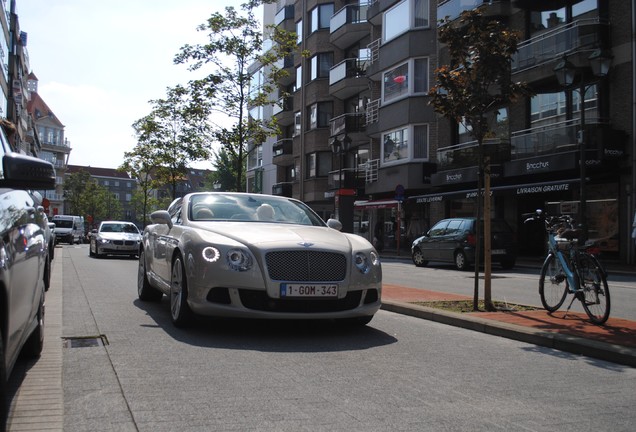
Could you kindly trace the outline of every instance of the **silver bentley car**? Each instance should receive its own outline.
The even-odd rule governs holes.
[[[169,297],[171,317],[175,326],[183,327],[191,323],[194,315],[275,319],[335,319],[346,323],[366,325],[380,308],[382,271],[378,253],[368,241],[361,236],[340,232],[342,225],[332,218],[326,223],[304,203],[287,197],[242,193],[206,192],[189,194],[174,201],[167,210],[154,211],[151,215],[152,224],[145,228],[139,254],[138,295],[142,301],[159,301],[165,293]]]

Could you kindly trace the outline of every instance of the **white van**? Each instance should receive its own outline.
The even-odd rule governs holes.
[[[85,231],[84,230],[84,219],[82,216],[64,215],[54,215],[51,221],[55,224],[55,233],[56,243],[60,243],[64,242],[69,244],[82,243],[84,238]]]

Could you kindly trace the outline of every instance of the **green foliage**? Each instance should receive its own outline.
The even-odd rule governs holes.
[[[244,190],[245,165],[249,148],[262,143],[267,137],[280,133],[274,118],[270,121],[250,117],[248,108],[262,107],[273,104],[273,100],[288,95],[276,85],[278,80],[289,72],[277,66],[279,60],[292,54],[296,47],[296,34],[273,27],[268,29],[267,37],[276,43],[266,51],[260,22],[254,15],[255,6],[272,1],[253,0],[242,5],[240,11],[233,7],[226,7],[224,12],[215,13],[197,29],[208,32],[208,42],[204,44],[183,46],[173,61],[177,64],[189,64],[189,70],[203,72],[204,76],[189,82],[188,92],[194,100],[204,100],[214,97],[212,111],[219,114],[210,121],[211,138],[222,147],[222,151],[215,153],[224,155],[223,163],[232,165],[224,169],[234,172],[233,190]],[[260,64],[265,72],[262,80],[254,81],[256,75],[248,68],[254,64]]]
[[[236,186],[235,180],[237,177],[236,167],[234,163],[232,163],[232,155],[226,148],[222,148],[215,152],[214,153],[214,166],[215,170],[209,177],[205,185],[208,190],[214,190],[214,184],[220,185],[219,191],[240,191]],[[245,162],[241,169],[245,171]]]
[[[106,188],[98,184],[85,169],[70,175],[65,178],[64,185],[64,195],[68,206],[70,214],[83,216],[87,222],[91,217],[94,222],[107,219],[120,219],[123,214],[123,209],[119,200],[113,196],[111,192]]]
[[[491,132],[488,113],[508,105],[529,92],[524,84],[511,82],[510,63],[512,56],[517,50],[517,46],[520,35],[512,31],[499,21],[484,17],[479,9],[463,12],[457,23],[445,21],[439,31],[439,41],[447,46],[450,57],[450,64],[438,67],[435,71],[435,84],[430,90],[431,103],[437,112],[460,123],[465,122],[466,126],[473,136],[480,144]]]

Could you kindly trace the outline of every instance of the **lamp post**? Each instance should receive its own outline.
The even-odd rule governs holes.
[[[335,218],[340,219],[339,203],[339,199],[340,193],[343,188],[343,178],[342,178],[344,162],[344,156],[349,150],[352,140],[348,135],[345,135],[341,142],[336,136],[330,144],[331,149],[333,154],[338,155],[339,164],[338,179],[338,186],[337,190],[335,194]]]
[[[581,74],[578,90],[580,98],[580,129],[577,137],[579,148],[580,186],[579,223],[582,231],[581,240],[583,243],[588,237],[588,228],[586,216],[586,206],[587,202],[586,189],[586,157],[585,114],[585,94],[595,83],[586,86],[583,74]],[[600,78],[607,76],[611,65],[612,57],[610,54],[600,49],[596,49],[588,58],[593,75]],[[570,62],[564,56],[554,68],[554,72],[560,85],[566,88],[570,88],[573,86],[576,73],[578,68]]]

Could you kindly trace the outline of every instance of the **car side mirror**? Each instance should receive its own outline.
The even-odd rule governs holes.
[[[33,157],[12,152],[5,154],[2,158],[2,173],[0,173],[0,187],[6,187],[20,189],[29,189],[48,190],[55,189],[55,170],[52,163]]]
[[[166,224],[170,229],[173,226],[171,217],[167,210],[159,210],[152,213],[151,212],[150,218],[153,224]]]
[[[341,231],[342,229],[342,224],[339,220],[330,218],[327,222],[327,226],[338,231]]]

